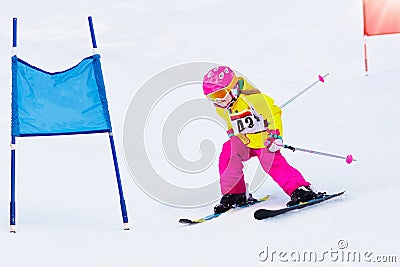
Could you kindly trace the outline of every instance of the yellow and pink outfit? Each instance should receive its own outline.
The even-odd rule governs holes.
[[[306,181],[298,170],[290,166],[279,150],[272,152],[265,145],[266,141],[272,134],[281,138],[283,133],[281,117],[282,110],[274,104],[274,100],[253,87],[243,77],[236,77],[234,73],[231,78],[226,71],[225,76],[220,79],[219,84],[223,83],[223,79],[227,79],[226,83],[232,87],[236,84],[239,85],[235,96],[231,104],[227,107],[223,108],[216,106],[217,113],[223,118],[226,123],[228,136],[231,138],[224,143],[219,158],[220,185],[222,194],[242,194],[246,192],[246,189],[243,170],[243,163],[251,158],[256,156],[259,160],[262,167],[284,191],[290,196],[294,190],[302,186],[308,186],[311,184]],[[206,95],[208,87],[204,82],[203,87]]]

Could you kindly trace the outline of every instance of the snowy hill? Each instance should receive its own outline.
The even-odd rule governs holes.
[[[1,266],[136,266],[264,266],[277,265],[310,266],[310,261],[294,261],[295,256],[313,250],[323,266],[354,266],[370,259],[368,266],[380,266],[378,256],[397,256],[397,263],[385,263],[397,267],[399,260],[400,217],[397,205],[400,168],[396,158],[399,145],[398,107],[400,66],[400,35],[388,35],[368,38],[369,76],[364,76],[362,17],[362,1],[337,0],[271,1],[177,1],[169,0],[143,1],[5,1],[0,10],[0,148],[0,236]],[[167,68],[189,62],[212,62],[230,65],[251,79],[261,90],[275,99],[276,103],[282,103],[314,81],[318,74],[330,73],[326,80],[286,107],[283,112],[286,142],[298,146],[343,155],[352,154],[358,160],[349,166],[343,161],[297,152],[284,151],[284,156],[306,176],[317,190],[333,192],[345,189],[347,194],[340,200],[265,221],[254,221],[252,213],[259,207],[280,207],[289,199],[269,178],[253,193],[257,198],[272,193],[272,199],[260,205],[229,214],[208,223],[191,227],[183,227],[177,223],[180,217],[196,218],[211,212],[215,202],[195,208],[181,208],[163,204],[149,196],[153,192],[144,192],[136,182],[147,177],[133,177],[125,158],[124,127],[130,104],[146,81]],[[111,154],[107,135],[25,138],[17,140],[17,234],[8,234],[10,190],[10,158],[8,146],[10,139],[10,79],[11,25],[13,16],[18,18],[18,56],[44,70],[57,71],[70,68],[92,52],[87,17],[93,16],[115,137],[131,230],[123,231]],[[184,103],[201,97],[201,87],[191,84],[164,96],[149,116],[148,129],[137,129],[147,133],[145,140],[149,159],[155,171],[179,186],[199,186],[219,181],[215,157],[207,170],[191,174],[172,167],[162,152],[162,128],[170,113]],[[217,153],[226,137],[216,122],[196,121],[183,126],[177,146],[183,158],[191,162],[201,159],[200,144],[203,139],[211,140]],[[347,252],[363,255],[360,263],[348,262],[340,257]],[[245,174],[252,178],[258,162],[250,160]],[[147,156],[138,154],[137,161]]]

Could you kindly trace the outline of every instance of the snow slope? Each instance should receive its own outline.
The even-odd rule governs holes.
[[[285,252],[314,250],[321,255],[325,251],[348,251],[371,252],[373,256],[395,255],[399,263],[400,218],[397,204],[400,172],[396,156],[399,143],[398,108],[400,64],[400,35],[388,35],[368,38],[369,76],[364,75],[362,23],[362,1],[337,0],[269,1],[177,1],[169,0],[143,1],[5,1],[0,10],[0,177],[0,238],[1,266],[132,266],[253,266],[280,265],[287,256],[259,261],[260,253],[266,249]],[[347,192],[343,200],[266,221],[256,221],[251,217],[256,207],[225,215],[212,222],[192,227],[182,227],[176,223],[180,217],[199,217],[210,212],[215,203],[192,209],[177,208],[159,203],[140,190],[131,175],[124,160],[123,137],[124,119],[131,100],[142,85],[151,77],[168,67],[195,61],[215,62],[229,65],[245,74],[263,91],[282,103],[315,80],[318,74],[330,73],[325,84],[317,86],[284,109],[285,141],[290,144],[343,155],[350,153],[358,160],[349,166],[342,161],[296,152],[285,151],[283,155],[312,182],[315,188],[332,192],[346,188]],[[18,56],[47,71],[58,71],[71,67],[92,51],[87,22],[89,14],[93,17],[100,52],[131,227],[131,231],[123,231],[111,157],[107,136],[103,135],[18,139],[17,162],[17,234],[8,234],[10,110],[10,62],[12,17],[18,17]],[[261,206],[274,207],[284,205],[288,199],[271,180],[267,180],[253,195],[273,194],[273,198]],[[197,145],[183,140],[179,143],[182,154],[192,160],[200,157]],[[158,171],[168,173],[163,156],[151,159]],[[356,265],[352,263],[324,259],[323,266]],[[213,140],[217,150],[225,139],[218,131]],[[287,265],[310,266],[309,262],[294,262],[288,259]],[[257,163],[250,161],[246,172],[250,175]],[[349,243],[346,249],[337,248],[340,240]],[[177,101],[187,101],[183,95]],[[381,266],[372,262],[367,266]],[[397,263],[385,263],[393,267]]]

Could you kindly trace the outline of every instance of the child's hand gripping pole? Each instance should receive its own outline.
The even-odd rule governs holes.
[[[264,144],[269,151],[273,153],[278,151],[279,150],[283,147],[283,141],[281,136],[279,130],[268,130],[269,136],[265,141]]]

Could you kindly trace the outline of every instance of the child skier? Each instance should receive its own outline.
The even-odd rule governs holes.
[[[310,183],[306,181],[298,170],[289,165],[280,152],[282,145],[282,134],[281,109],[274,104],[274,100],[249,84],[243,77],[238,77],[228,66],[217,66],[205,74],[203,80],[203,91],[206,96],[214,105],[218,114],[226,121],[228,135],[230,139],[223,144],[219,159],[220,182],[222,197],[219,204],[214,207],[214,213],[222,213],[236,206],[240,206],[253,199],[246,196],[246,189],[243,171],[243,163],[253,157],[257,156],[264,171],[269,174],[291,199],[286,206],[290,206],[313,199],[319,195],[310,188]]]

